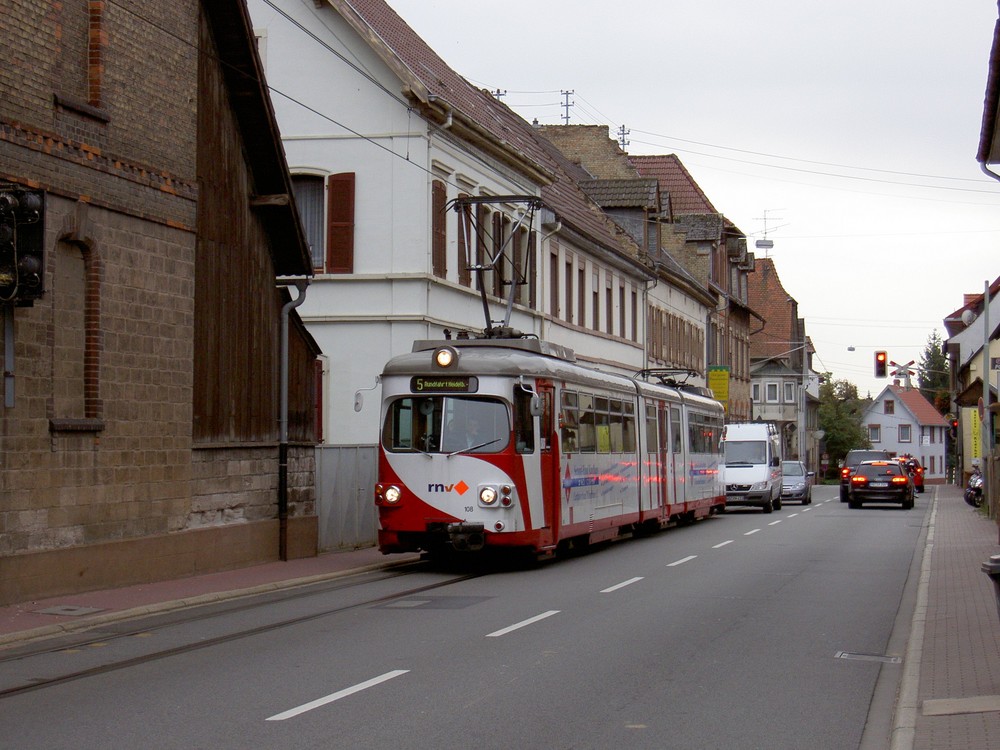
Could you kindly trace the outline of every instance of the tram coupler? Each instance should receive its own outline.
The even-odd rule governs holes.
[[[447,530],[453,549],[457,551],[478,551],[483,549],[485,545],[484,523],[461,522],[449,524]]]

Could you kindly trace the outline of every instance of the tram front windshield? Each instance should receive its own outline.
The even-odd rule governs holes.
[[[394,400],[388,410],[382,432],[382,442],[385,449],[394,452],[413,452],[450,454],[463,452],[482,453],[495,453],[505,449],[510,441],[511,425],[507,407],[501,400],[448,396],[409,396]]]

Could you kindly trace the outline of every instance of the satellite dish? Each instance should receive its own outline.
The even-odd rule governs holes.
[[[961,315],[961,319],[964,325],[968,326],[972,324],[976,319],[976,315],[971,309],[966,309]]]

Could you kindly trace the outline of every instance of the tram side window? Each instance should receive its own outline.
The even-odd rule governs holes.
[[[608,453],[613,451],[613,443],[611,433],[611,427],[609,413],[609,399],[602,397],[597,397],[595,400],[595,428],[597,439],[597,449],[599,453]],[[618,443],[620,444],[620,434]]]
[[[701,423],[699,417],[689,413],[689,437],[690,451],[693,453],[705,453],[704,437]]]
[[[706,418],[706,430],[709,435],[709,444],[707,452],[715,454],[721,453],[721,440],[723,425],[723,420],[719,417],[713,417],[711,416]]]
[[[622,451],[629,453],[633,453],[637,451],[636,427],[635,404],[631,401],[627,401],[623,403],[623,438]]]
[[[636,437],[636,419],[634,402],[583,393],[564,391],[562,395],[562,407],[560,415],[563,448],[563,452],[598,453],[612,453],[635,452],[637,446]]]
[[[577,452],[578,448],[579,419],[578,402],[577,392],[568,391],[563,391],[561,399],[560,424],[560,436],[563,453]]]
[[[633,403],[623,401],[619,399],[609,399],[608,404],[608,409],[610,429],[610,449],[611,453],[634,452],[636,447],[634,407]]]
[[[692,414],[689,419],[689,427],[691,446],[691,451],[695,453],[717,453],[719,449],[719,440],[721,429],[717,418],[707,415]]]
[[[531,413],[531,405],[532,393],[521,388],[516,388],[514,392],[514,424],[516,449],[518,453],[527,454],[534,453],[535,448],[534,425],[534,420]]]
[[[682,443],[681,420],[680,409],[677,407],[671,407],[670,412],[672,443],[671,445],[672,453],[677,454],[682,453]]]
[[[646,453],[657,453],[659,448],[658,441],[658,435],[656,413],[656,406],[648,403],[645,407]]]
[[[597,448],[596,415],[594,409],[594,399],[592,394],[579,393],[578,397],[579,403],[579,452],[586,453],[595,453]]]

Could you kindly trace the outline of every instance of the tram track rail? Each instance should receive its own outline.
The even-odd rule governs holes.
[[[344,604],[290,617],[281,618],[258,626],[237,628],[232,632],[182,643],[171,647],[155,649],[136,656],[114,659],[96,665],[48,676],[22,680],[20,684],[5,686],[0,683],[0,700],[82,679],[109,673],[160,660],[283,629],[356,609],[377,606],[484,576],[482,571],[453,574],[442,580]],[[187,616],[169,618],[163,622],[139,625],[155,616],[146,614],[135,621],[135,626],[113,633],[103,632],[98,636],[80,639],[66,638],[47,639],[42,647],[23,649],[0,655],[0,667],[46,657],[99,645],[103,646],[149,634],[269,607],[329,594],[333,592],[409,576],[427,569],[417,562],[415,571],[408,566],[395,569],[373,581],[370,575],[361,580],[304,584],[297,593],[292,589],[249,596],[245,603],[207,610],[208,605],[193,607]],[[103,626],[95,624],[94,632]]]

